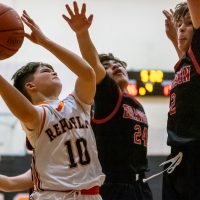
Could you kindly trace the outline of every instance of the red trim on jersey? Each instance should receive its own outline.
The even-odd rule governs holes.
[[[89,189],[84,189],[79,192],[83,195],[96,195],[100,193],[100,189],[99,186],[95,186]]]
[[[37,191],[41,191],[40,186],[39,188],[40,183],[39,176],[36,170],[35,165],[35,160],[33,156],[32,158],[32,173],[34,185],[35,186]]]
[[[107,118],[99,119],[95,119],[93,116],[92,121],[93,122],[96,124],[102,124],[110,120],[117,112],[118,111],[122,101],[123,95],[122,91],[119,89],[119,95],[117,103],[114,109],[111,113],[111,114],[106,117]]]
[[[196,70],[196,71],[200,76],[200,67],[198,61],[197,61],[193,52],[191,48],[191,46],[188,51],[188,53]]]
[[[65,191],[61,190],[56,190],[46,189],[42,191],[49,191],[62,192],[66,192],[66,193],[74,191],[75,192],[80,192],[81,195],[98,195],[100,192],[100,187],[99,186],[95,186],[89,189],[75,190],[63,190]]]
[[[175,72],[178,70],[180,62],[181,62],[181,58],[175,65],[174,68]]]

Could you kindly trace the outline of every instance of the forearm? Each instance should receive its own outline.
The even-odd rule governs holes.
[[[96,79],[97,83],[101,81],[104,77],[106,72],[103,66],[100,62],[99,58],[98,53],[91,39],[88,31],[83,32],[78,34],[76,34],[79,45],[80,50],[83,57],[93,68],[95,71],[96,75]]]
[[[28,121],[29,121],[33,120],[35,112],[35,110],[33,106],[29,100],[14,87],[9,83],[0,75],[0,92],[1,96],[5,102],[12,113],[20,120],[26,123]]]
[[[93,78],[94,75],[93,70],[89,64],[83,59],[79,56],[71,51],[63,47],[56,43],[51,40],[47,39],[40,45],[42,46],[46,49],[48,50],[54,55],[64,64],[74,73],[80,78],[83,79],[88,80],[92,78]]]
[[[98,67],[99,63],[100,63],[97,50],[96,49],[91,39],[88,31],[86,31],[79,34],[76,34],[79,45],[80,50],[82,55],[87,61],[88,62],[89,62],[92,67],[93,65],[93,68]]]
[[[200,26],[200,16],[199,12],[200,8],[200,0],[187,0],[188,5],[190,12],[190,13],[192,20],[193,25],[195,29],[198,29]]]
[[[10,177],[2,175],[0,175],[0,191],[7,192],[18,192],[27,190],[33,187],[33,184],[31,180],[31,182],[27,179],[23,181],[24,180],[19,181],[21,180],[17,177]]]
[[[7,192],[12,192],[12,188],[11,190],[12,186],[12,181],[10,181],[9,177],[3,176],[5,175],[0,175],[0,191]]]

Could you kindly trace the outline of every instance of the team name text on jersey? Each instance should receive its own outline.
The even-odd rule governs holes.
[[[123,104],[124,111],[123,116],[123,118],[127,118],[135,120],[139,122],[141,122],[147,124],[148,124],[146,115],[144,114],[146,113],[144,113],[139,110],[134,108],[129,105],[125,104]]]
[[[77,129],[83,129],[88,128],[89,122],[86,120],[83,122],[82,123],[79,116],[75,116],[77,117],[72,117],[69,119],[64,118],[60,120],[59,121],[59,122],[51,126],[53,127],[49,128],[46,130],[45,131],[49,137],[50,141],[52,141],[60,135],[64,133],[68,130],[70,130],[74,128]]]
[[[173,79],[171,89],[175,88],[177,85],[180,85],[189,81],[190,81],[190,76],[191,66],[183,66],[185,67],[181,68],[181,70],[176,73],[175,76],[174,81]]]

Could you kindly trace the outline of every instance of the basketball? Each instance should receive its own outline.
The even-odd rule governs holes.
[[[12,56],[18,51],[22,44],[24,39],[24,26],[22,21],[20,17],[16,11],[12,8],[8,6],[1,3],[0,4],[0,60],[6,59]]]

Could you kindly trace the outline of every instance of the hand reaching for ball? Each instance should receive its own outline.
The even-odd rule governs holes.
[[[25,32],[25,37],[27,38],[34,43],[41,45],[43,45],[48,38],[44,35],[40,28],[28,14],[24,9],[22,16],[21,17],[21,18],[24,23],[30,28],[32,32],[30,34],[26,33]]]

